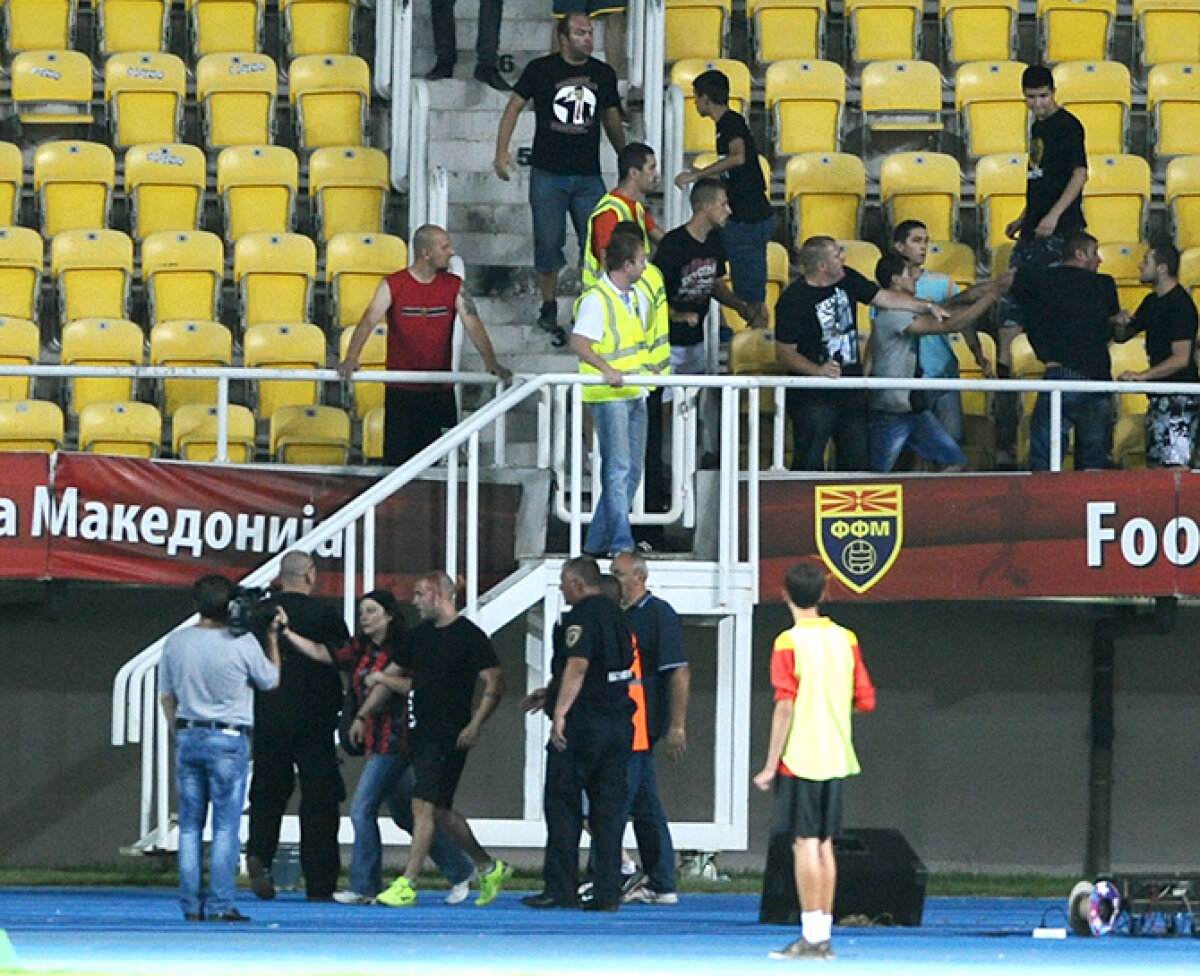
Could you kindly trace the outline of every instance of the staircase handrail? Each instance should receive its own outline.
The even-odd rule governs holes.
[[[386,52],[389,67],[388,74],[389,91],[391,96],[391,135],[390,176],[392,188],[402,191],[409,175],[410,152],[409,145],[413,135],[411,127],[416,121],[413,117],[412,54],[413,14],[411,0],[392,0],[389,10],[377,11],[377,45],[379,41],[378,20],[386,20],[391,14],[392,24],[386,40],[390,49]],[[378,66],[381,55],[377,49],[376,60]]]

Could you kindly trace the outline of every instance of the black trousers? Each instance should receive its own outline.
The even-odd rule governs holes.
[[[411,458],[438,439],[444,432],[457,424],[457,407],[453,390],[416,391],[389,387],[385,391],[384,414],[384,464],[391,466],[398,466]]]
[[[480,0],[479,7],[476,52],[476,67],[483,69],[497,69],[499,36],[503,10],[503,0]],[[440,64],[454,64],[457,58],[457,47],[454,12],[455,0],[430,0],[436,61]]]
[[[340,863],[338,842],[339,806],[346,795],[335,753],[333,727],[321,723],[303,724],[298,722],[287,727],[263,726],[256,728],[253,744],[254,771],[250,791],[249,835],[246,850],[247,856],[255,856],[269,868],[277,849],[282,818],[294,789],[297,771],[300,784],[300,859],[308,896],[312,898],[329,898],[336,889]]]

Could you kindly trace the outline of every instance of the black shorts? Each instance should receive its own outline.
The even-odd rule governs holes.
[[[841,833],[843,808],[843,779],[816,781],[781,775],[776,778],[777,816],[775,833],[783,833],[795,838],[831,838]]]
[[[415,781],[413,797],[425,801],[440,809],[451,809],[456,791],[462,775],[468,753],[464,750],[458,749],[454,743],[435,740],[417,740],[413,743],[412,756],[412,765]]]

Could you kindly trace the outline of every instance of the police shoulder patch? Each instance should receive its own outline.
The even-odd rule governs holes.
[[[568,649],[573,647],[581,640],[583,633],[583,625],[575,624],[570,626],[566,629],[565,636],[565,642]]]

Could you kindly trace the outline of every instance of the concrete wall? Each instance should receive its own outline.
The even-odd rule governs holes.
[[[833,616],[858,631],[879,695],[878,711],[857,721],[856,738],[864,771],[848,790],[849,825],[899,827],[931,868],[1080,873],[1086,834],[1090,626],[1102,609],[1064,604],[931,604],[833,607]],[[51,865],[110,863],[137,834],[139,749],[109,746],[110,682],[120,664],[189,612],[187,594],[159,589],[70,584],[57,604],[57,619],[47,619],[41,584],[0,584],[0,742],[0,865]],[[1200,614],[1185,608],[1168,638],[1131,638],[1118,644],[1116,769],[1112,852],[1117,867],[1200,870],[1194,812],[1200,804],[1200,707],[1200,662],[1194,639]],[[492,721],[466,776],[460,806],[468,814],[511,817],[520,811],[522,719],[514,703],[524,680],[520,626],[512,626],[497,639],[513,695]],[[715,631],[694,626],[687,632],[694,665],[689,757],[679,765],[660,758],[660,780],[669,813],[686,820],[710,815]],[[766,664],[774,635],[789,624],[784,608],[766,605],[757,612],[751,769],[762,762],[771,708]],[[721,854],[726,868],[760,867],[773,810],[769,797],[751,797],[751,851]],[[536,852],[517,852],[518,863],[537,864]],[[357,776],[356,760],[344,766],[350,788]]]

